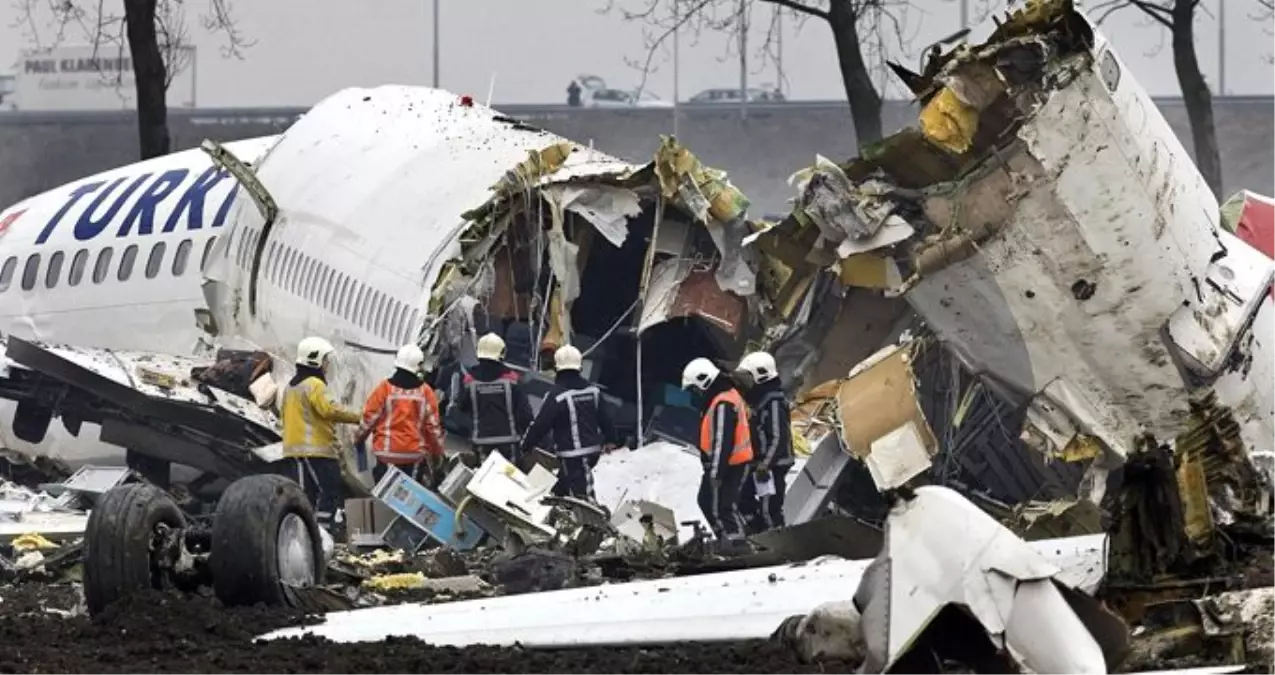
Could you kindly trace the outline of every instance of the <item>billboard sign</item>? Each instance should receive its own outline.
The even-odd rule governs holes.
[[[112,44],[97,46],[73,46],[25,51],[20,59],[15,77],[12,102],[17,110],[111,110],[134,109],[136,98],[132,59],[126,46]],[[169,83],[167,99],[169,107],[194,107],[195,63],[194,47],[179,48],[176,60],[179,67]]]

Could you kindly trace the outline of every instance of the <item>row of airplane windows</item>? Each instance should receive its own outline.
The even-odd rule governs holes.
[[[42,253],[32,253],[25,259],[18,285],[22,291],[32,291],[36,286],[41,275]],[[84,279],[91,253],[86,249],[79,249],[72,257],[65,280],[66,285],[73,287],[80,285]],[[44,286],[51,290],[63,281],[62,275],[66,254],[62,251],[56,251],[49,255],[44,270]],[[156,279],[163,269],[167,246],[164,241],[153,244],[146,259],[143,272],[146,279]],[[108,246],[99,250],[92,268],[91,280],[95,285],[106,282],[111,271],[114,248]],[[194,243],[191,239],[184,239],[177,245],[169,268],[172,276],[179,277],[187,273],[189,260]],[[117,281],[124,282],[131,279],[140,248],[135,244],[130,244],[122,252],[115,275]],[[13,284],[19,261],[16,256],[10,256],[0,267],[0,293],[6,292]],[[200,269],[202,269],[216,239],[215,235],[205,243],[201,256]]]
[[[412,328],[418,319],[418,310],[352,277],[337,271],[321,260],[307,255],[287,245],[271,241],[267,248],[260,272],[267,282],[280,289],[306,299],[323,309],[388,341],[400,344],[410,341]],[[235,251],[235,261],[241,269],[250,270],[253,254],[257,249],[259,231],[249,229],[244,236],[239,236]]]

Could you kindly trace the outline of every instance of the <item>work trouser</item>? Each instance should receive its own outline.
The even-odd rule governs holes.
[[[559,457],[558,462],[559,466],[556,483],[553,489],[553,494],[560,497],[569,496],[596,502],[596,497],[594,489],[593,469],[599,461],[600,453],[596,452],[587,455],[572,457]]]
[[[308,457],[306,458],[285,458],[279,462],[279,473],[298,482],[315,510],[316,519],[320,525],[331,532],[335,517],[344,497],[344,483],[338,459]]]
[[[743,487],[740,502],[740,508],[745,520],[749,533],[754,534],[785,526],[783,509],[786,489],[786,479],[790,466],[774,467],[770,472],[774,482],[775,494],[758,498],[756,494],[756,486],[751,469]]]
[[[427,455],[425,459],[411,464],[388,464],[384,462],[378,461],[372,470],[372,476],[375,483],[379,483],[387,472],[389,466],[394,466],[422,485],[432,490],[436,489],[442,478],[441,474],[442,458]]]
[[[744,522],[739,510],[739,501],[744,481],[750,477],[749,467],[745,464],[727,466],[721,469],[716,480],[712,479],[708,467],[705,468],[698,496],[698,502],[703,513],[708,520],[716,538],[730,540],[743,540],[745,536]]]

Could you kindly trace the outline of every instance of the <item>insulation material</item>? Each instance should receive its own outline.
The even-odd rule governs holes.
[[[910,364],[910,350],[904,346],[889,346],[870,358],[863,368],[842,382],[837,392],[838,412],[842,441],[851,452],[862,459],[872,453],[873,443],[908,422],[914,423],[928,453],[932,454],[937,443],[917,402],[915,380]]]
[[[944,87],[920,112],[920,128],[927,138],[934,143],[955,154],[961,154],[970,149],[978,129],[978,111],[973,107],[963,102],[952,88]]]
[[[880,289],[898,288],[903,283],[897,264],[889,257],[872,253],[859,253],[848,257],[840,261],[838,279],[842,285]]]
[[[914,227],[899,217],[891,215],[886,217],[881,226],[874,234],[863,239],[846,238],[839,243],[836,250],[838,257],[844,258],[856,254],[892,246],[910,238],[917,233]]]
[[[722,257],[717,269],[716,278],[722,289],[746,296],[754,292],[756,283],[755,274],[749,265],[743,242],[750,233],[744,217],[750,201],[728,181],[725,173],[702,165],[696,157],[670,137],[664,136],[655,157],[654,168],[664,198],[678,204],[706,226],[714,243]]]
[[[654,168],[665,199],[680,196],[690,213],[702,222],[729,222],[742,218],[749,205],[749,200],[728,181],[725,173],[702,165],[697,157],[669,136],[662,136],[661,146],[656,154]]]
[[[561,292],[561,299],[568,308],[574,300],[579,297],[581,280],[577,258],[580,250],[578,245],[568,240],[562,230],[560,221],[555,217],[555,226],[547,234],[550,265]]]
[[[985,49],[974,55],[966,48],[965,52],[958,51],[953,61],[954,71],[940,79],[945,86],[926,103],[919,116],[919,125],[923,134],[936,145],[954,154],[964,154],[972,148],[980,127],[980,113],[992,104],[1004,90],[995,68],[987,63],[973,58],[986,58]]]
[[[544,190],[545,194],[561,208],[579,215],[587,220],[614,246],[621,247],[627,237],[627,219],[641,213],[641,206],[637,195],[634,191],[624,188],[600,185],[572,185],[552,186]]]
[[[888,196],[893,187],[882,181],[870,180],[859,183],[849,178],[841,167],[820,155],[816,155],[815,166],[793,173],[788,182],[798,191],[794,211],[799,221],[806,220],[814,224],[825,239],[837,245],[849,240],[861,244],[838,253],[843,257],[852,253],[895,243],[909,236],[912,232],[898,236],[899,228],[886,244],[874,240],[879,231],[890,220],[894,207]],[[902,223],[896,219],[895,225]]]
[[[656,264],[652,267],[640,318],[638,331],[641,332],[670,318],[671,307],[676,299],[678,288],[692,268],[692,262],[677,258],[669,258]]]

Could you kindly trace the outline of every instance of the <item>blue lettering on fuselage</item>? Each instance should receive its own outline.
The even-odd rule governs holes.
[[[159,223],[161,233],[174,232],[184,220],[187,231],[200,230],[205,226],[205,210],[211,206],[207,199],[211,190],[230,175],[219,167],[211,167],[196,175],[187,169],[173,169],[156,175],[150,172],[117,178],[111,181],[95,181],[76,186],[67,196],[65,202],[44,226],[36,239],[36,245],[45,244],[63,220],[73,224],[75,240],[86,241],[96,238],[106,231],[137,193],[136,199],[120,223],[115,235],[122,238],[134,232],[138,235],[150,235],[156,231],[156,211],[164,201],[177,200],[167,220]],[[219,205],[209,227],[218,228],[224,224],[239,189],[237,181]],[[78,206],[80,210],[77,215],[67,217]]]

